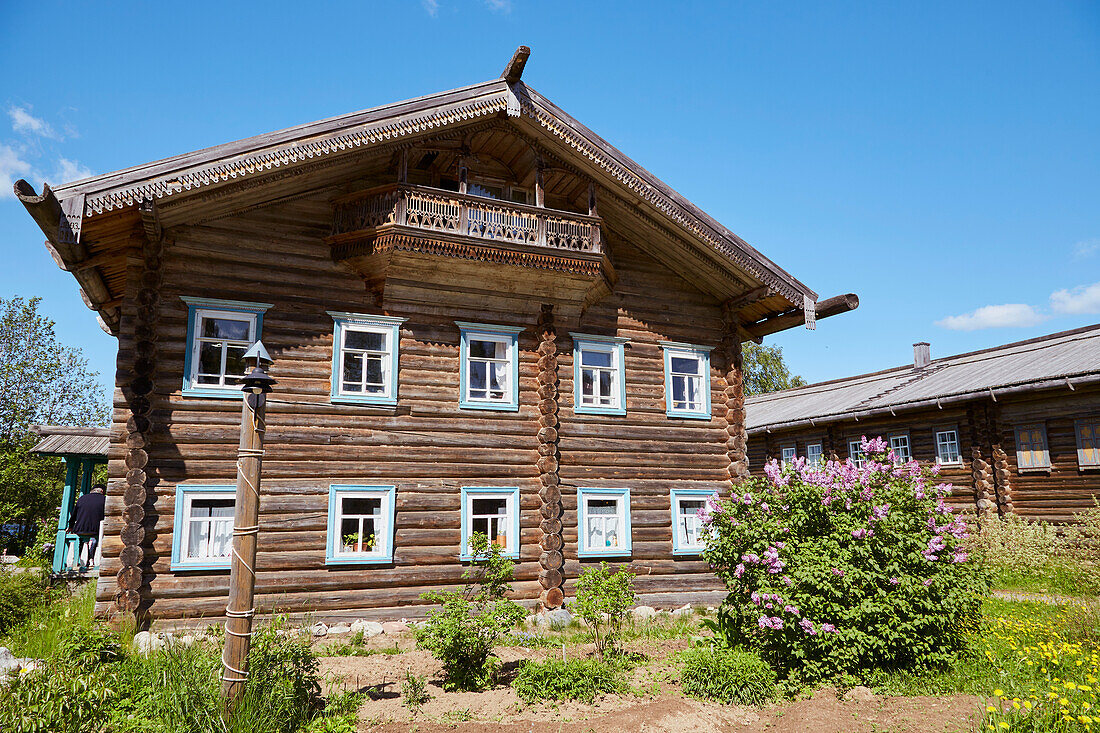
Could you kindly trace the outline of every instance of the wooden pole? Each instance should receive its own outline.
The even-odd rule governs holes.
[[[259,490],[264,441],[266,396],[265,391],[250,391],[247,376],[243,402],[241,432],[238,453],[234,524],[229,597],[226,609],[225,640],[223,655],[222,693],[231,708],[243,692],[248,678],[248,658],[254,610],[255,567],[258,526]]]

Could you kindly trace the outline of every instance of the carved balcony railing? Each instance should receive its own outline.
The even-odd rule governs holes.
[[[336,200],[332,236],[336,238],[391,226],[407,228],[451,236],[466,237],[488,243],[544,248],[578,254],[602,255],[599,217],[492,199],[422,186],[390,185],[353,194]]]

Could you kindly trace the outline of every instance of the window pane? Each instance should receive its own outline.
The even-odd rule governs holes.
[[[582,395],[591,398],[594,394],[594,380],[595,376],[593,370],[584,369],[582,372],[582,378],[581,391]],[[591,403],[592,402],[592,398],[585,401]]]
[[[495,362],[490,364],[491,368],[491,373],[490,388],[492,391],[492,397],[498,399],[504,397],[504,392],[508,390],[509,384],[508,373],[510,364]]]
[[[213,342],[201,342],[199,353],[199,373],[209,375],[221,375],[221,347],[219,343]]]
[[[340,541],[343,552],[358,552],[360,539],[359,532],[359,522],[358,518],[352,517],[347,517],[342,520],[340,527]]]
[[[695,515],[704,508],[704,500],[682,500],[679,502],[680,506],[680,514],[686,514]]]
[[[694,358],[673,357],[671,359],[671,367],[673,372],[692,374],[699,374],[699,360]]]
[[[360,391],[360,384],[362,380],[362,358],[360,354],[345,353],[343,361],[343,373],[344,389],[348,391]]]
[[[384,381],[383,357],[372,356],[367,358],[366,362],[367,366],[367,383],[372,386],[368,388],[368,391],[383,391]]]
[[[478,340],[474,339],[469,342],[469,353],[471,357],[480,358],[507,359],[507,345],[499,341],[494,341]]]
[[[386,351],[386,339],[385,334],[381,333],[360,331],[348,329],[344,331],[344,342],[346,348],[377,351]]]
[[[248,349],[242,346],[227,346],[226,353],[226,376],[232,375],[243,376],[247,370],[244,355]],[[240,380],[235,380],[226,379],[227,383],[236,383]]]
[[[205,337],[247,341],[249,337],[250,320],[233,320],[225,318],[203,318],[202,335]]]
[[[598,499],[589,499],[587,503],[588,513],[591,515],[600,515],[615,514],[617,510],[618,501],[613,499],[608,500]]]
[[[193,518],[216,517],[232,517],[234,507],[235,499],[231,498],[224,499],[202,498],[194,498],[191,504],[191,515]]]
[[[215,521],[211,523],[213,534],[211,541],[210,558],[216,558],[229,557],[231,553],[232,541],[232,521]]]
[[[188,546],[186,555],[190,558],[199,558],[205,556],[205,551],[209,538],[210,522],[190,522],[190,528]]]
[[[478,499],[476,498],[472,500],[472,513],[475,515],[507,515],[507,500],[502,498],[490,498]]]
[[[586,350],[581,352],[581,361],[583,366],[593,366],[612,367],[612,353],[605,351],[600,351]]]
[[[680,403],[679,405],[682,409],[682,404],[685,400],[686,388],[687,381],[685,377],[675,376],[672,379],[672,385],[673,399],[674,403]]]
[[[487,362],[482,362],[474,361],[469,363],[469,383],[471,391],[478,390],[482,391],[486,389],[486,384]]]
[[[608,371],[600,371],[600,394],[604,396],[610,396],[612,392],[612,381],[613,373]]]
[[[378,497],[344,497],[342,500],[342,513],[346,515],[367,515],[380,514],[381,510],[382,499]]]

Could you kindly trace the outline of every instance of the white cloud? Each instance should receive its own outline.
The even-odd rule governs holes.
[[[19,152],[9,146],[0,144],[0,199],[14,196],[13,186],[16,179],[31,175],[32,167],[30,163],[22,159]]]
[[[1057,290],[1051,294],[1050,299],[1052,309],[1059,313],[1074,314],[1091,314],[1100,313],[1100,281],[1093,284],[1074,288]]]
[[[1004,304],[981,307],[967,314],[946,317],[936,322],[938,326],[953,330],[968,331],[991,328],[1020,327],[1028,327],[1037,325],[1047,318],[1028,304]]]
[[[493,11],[506,13],[511,11],[511,0],[485,0],[486,6]]]
[[[87,178],[93,175],[90,169],[74,161],[61,157],[59,161],[59,165],[56,179],[58,183],[67,183],[82,179]]]
[[[1073,249],[1075,258],[1084,258],[1089,257],[1100,252],[1100,238],[1092,238],[1094,239],[1083,240],[1076,243]]]
[[[439,4],[438,0],[422,0],[422,6],[429,16],[436,17],[439,9]]]
[[[11,119],[13,130],[20,133],[42,136],[48,138],[56,138],[57,136],[53,129],[46,121],[31,114],[27,107],[11,106],[8,110],[8,114]]]

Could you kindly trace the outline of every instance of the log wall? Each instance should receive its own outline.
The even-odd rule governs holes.
[[[833,423],[813,429],[754,433],[749,440],[750,467],[753,475],[763,475],[763,466],[771,459],[780,459],[782,446],[797,445],[797,454],[804,457],[806,443],[822,441],[828,456],[830,439],[837,459],[848,459],[848,440],[907,431],[913,457],[925,464],[935,463],[934,432],[939,429],[955,427],[958,433],[963,464],[942,467],[941,477],[955,486],[951,502],[962,508],[984,514],[1015,512],[1028,517],[1059,523],[1071,521],[1074,513],[1090,507],[1100,492],[1100,469],[1078,466],[1075,420],[1100,415],[1100,386],[1078,386],[1074,390],[1064,387],[981,399],[918,410],[898,411],[897,415]],[[1018,425],[1041,423],[1046,429],[1051,462],[1050,470],[1020,471],[1017,462],[1014,428]]]
[[[462,486],[520,486],[521,549],[513,587],[518,598],[554,606],[588,563],[577,560],[577,486],[627,486],[631,492],[634,552],[629,561],[641,593],[679,593],[720,588],[701,560],[672,558],[670,490],[674,485],[726,490],[736,453],[726,443],[742,426],[728,423],[741,412],[730,408],[727,374],[741,374],[717,348],[711,367],[712,420],[676,420],[665,416],[661,339],[721,346],[724,330],[720,305],[625,242],[609,243],[617,279],[614,291],[579,316],[579,307],[560,316],[549,285],[541,302],[493,278],[486,264],[439,258],[431,268],[393,261],[382,288],[332,261],[324,238],[332,221],[329,200],[318,195],[169,231],[169,245],[133,258],[131,285],[123,306],[110,471],[112,482],[96,611],[103,614],[140,605],[140,612],[161,620],[222,616],[226,599],[229,570],[177,572],[169,568],[177,484],[233,484],[240,411],[239,400],[182,396],[188,310],[180,295],[272,303],[263,318],[261,338],[274,360],[270,373],[279,382],[269,400],[258,547],[256,601],[258,612],[309,612],[321,616],[414,615],[422,591],[460,582],[460,490]],[[327,310],[403,316],[397,408],[330,403],[333,325]],[[331,483],[396,485],[395,560],[391,567],[325,566],[328,491]],[[459,407],[458,320],[525,327],[519,336],[519,412],[464,410]],[[627,416],[621,417],[574,414],[571,330],[626,337]],[[157,307],[139,319],[139,293],[155,285]],[[145,395],[135,395],[134,381],[147,367],[154,376]],[[140,566],[140,583],[120,579]]]

